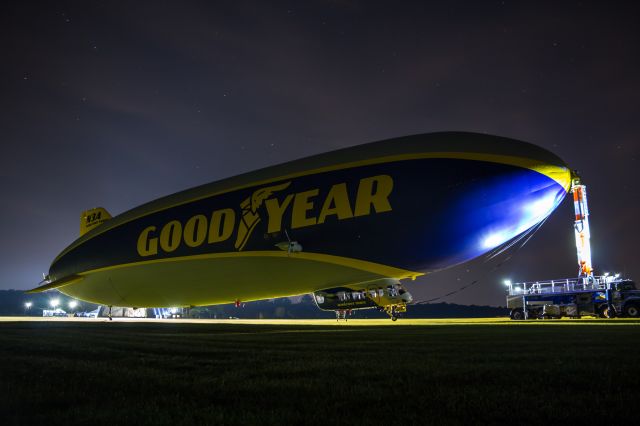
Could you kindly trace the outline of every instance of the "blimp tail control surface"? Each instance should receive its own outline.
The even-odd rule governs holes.
[[[338,310],[379,307],[395,318],[411,299],[400,281],[467,261],[499,246],[540,223],[558,206],[570,188],[571,171],[559,157],[537,146],[512,139],[473,133],[448,132],[409,136],[370,143],[293,161],[190,189],[148,203],[111,218],[102,207],[82,213],[82,235],[53,260],[46,283],[32,292],[55,288],[73,297],[107,305],[142,307],[207,305],[278,297],[314,292],[319,308]]]

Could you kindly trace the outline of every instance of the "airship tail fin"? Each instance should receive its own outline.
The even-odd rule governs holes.
[[[107,210],[101,207],[95,207],[97,208],[90,209],[83,212],[81,216],[80,231],[80,236],[84,235],[87,232],[100,225],[113,217],[107,212]]]

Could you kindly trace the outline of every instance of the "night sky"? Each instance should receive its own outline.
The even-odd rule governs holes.
[[[491,133],[535,143],[559,155],[573,168],[580,170],[588,186],[595,272],[620,272],[639,280],[638,251],[640,206],[637,171],[640,129],[640,15],[631,2],[513,2],[509,1],[381,2],[359,1],[297,2],[234,1],[226,2],[24,2],[0,5],[1,58],[0,79],[1,134],[0,289],[28,289],[37,284],[55,256],[78,236],[80,213],[87,208],[102,206],[114,215],[161,196],[254,169],[344,147],[403,135],[451,130]],[[486,262],[482,259],[416,281],[407,286],[417,300],[432,299],[479,279],[476,285],[443,301],[471,304],[504,304],[502,279],[523,280],[569,277],[577,273],[573,228],[573,206],[568,197],[532,239],[505,262],[505,256]]]

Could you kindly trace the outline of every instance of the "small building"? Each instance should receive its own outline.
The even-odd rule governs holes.
[[[63,310],[59,308],[54,309],[50,310],[44,309],[43,312],[43,317],[64,317],[68,316],[66,311]]]

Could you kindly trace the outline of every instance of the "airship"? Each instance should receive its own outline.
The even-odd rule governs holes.
[[[80,236],[54,259],[44,282],[30,292],[56,289],[72,297],[109,306],[148,307],[189,307],[248,301],[312,293],[319,308],[339,312],[357,309],[376,308],[387,312],[394,321],[413,299],[405,287],[406,281],[465,262],[496,249],[542,223],[562,201],[570,188],[571,171],[559,157],[536,145],[504,137],[464,132],[442,132],[407,136],[358,145],[273,166],[210,183],[157,199],[113,217],[101,206],[84,212],[81,217]]]

